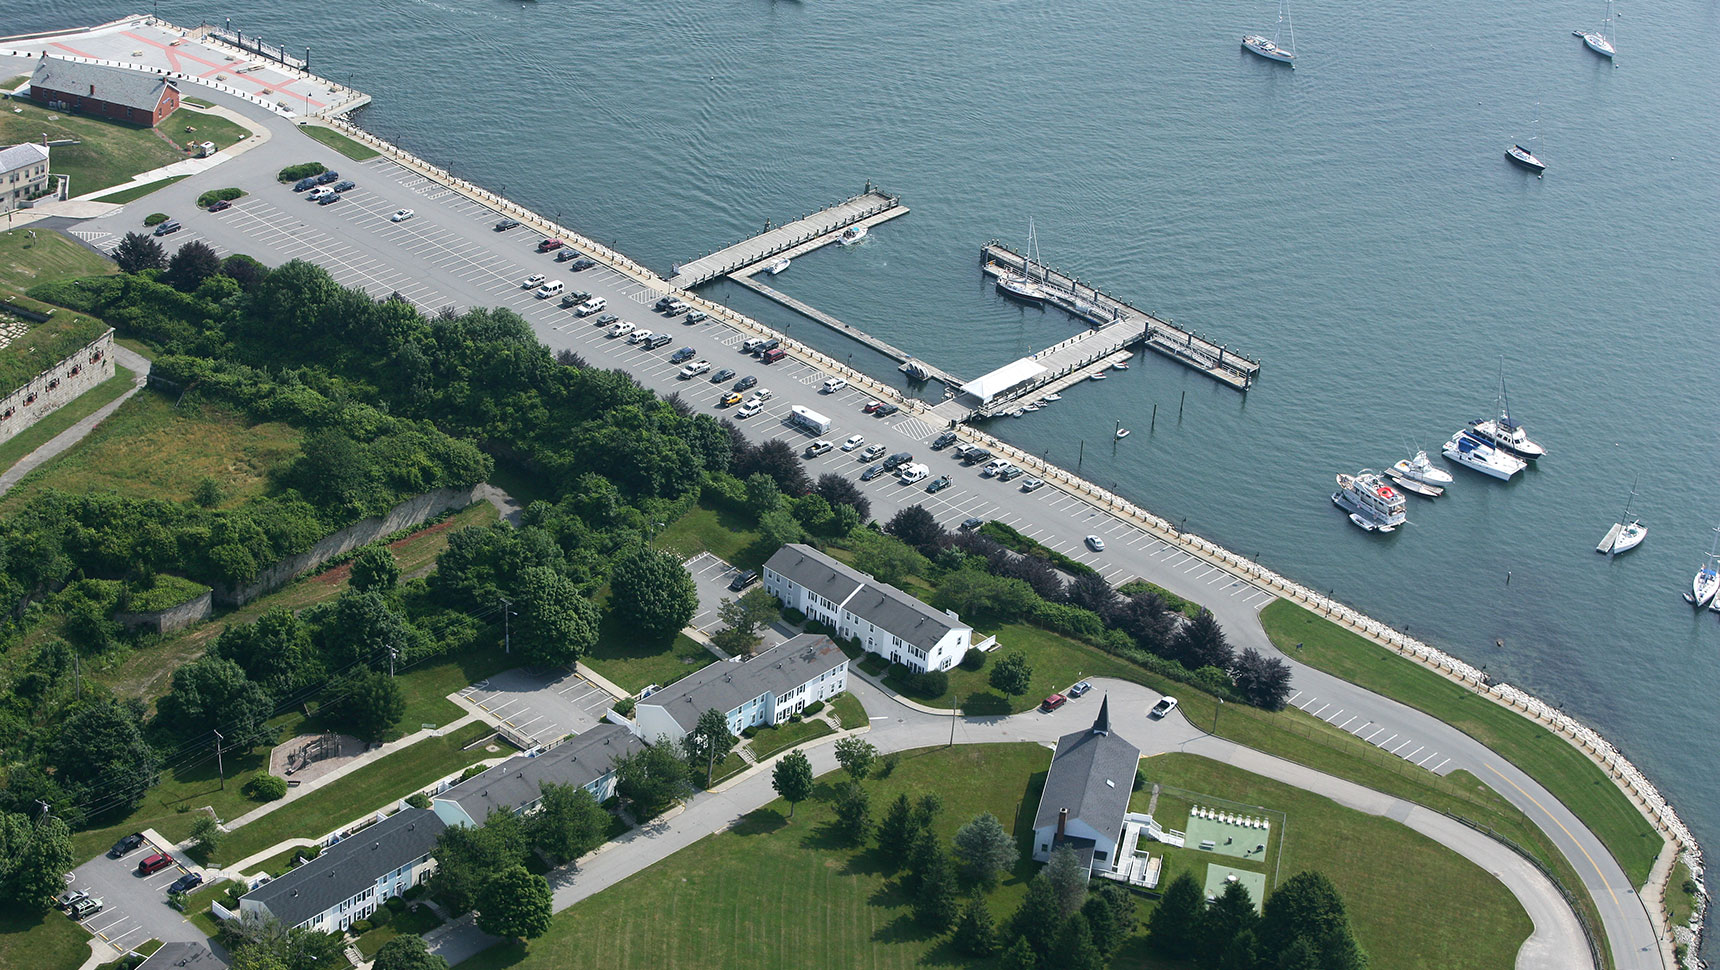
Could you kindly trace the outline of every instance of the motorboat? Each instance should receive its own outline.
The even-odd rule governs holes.
[[[1527,467],[1527,463],[1520,458],[1492,446],[1467,430],[1460,431],[1446,442],[1442,452],[1446,458],[1471,469],[1502,480],[1508,480]]]
[[[1111,366],[1113,370],[1124,371],[1129,369],[1129,363],[1125,361],[1116,361]]]
[[[1716,592],[1720,590],[1720,558],[1716,558],[1720,551],[1720,526],[1714,529],[1716,537],[1707,556],[1693,578],[1691,591],[1686,597],[1698,609],[1714,600]]]
[[[1407,521],[1404,495],[1386,481],[1379,473],[1368,469],[1364,469],[1354,476],[1339,473],[1336,477],[1338,488],[1332,495],[1332,502],[1348,513],[1352,522],[1365,531],[1392,532]]]
[[[1287,4],[1288,0],[1279,0],[1278,23],[1271,39],[1257,33],[1244,36],[1242,46],[1254,54],[1269,60],[1294,65],[1295,57],[1293,23],[1290,18]],[[1283,46],[1287,33],[1289,46]]]
[[[1101,381],[1107,379],[1108,375],[1102,372],[1097,372],[1089,375],[1089,380],[1094,381]]]
[[[1398,475],[1387,473],[1393,484],[1404,491],[1430,498],[1435,498],[1444,494],[1444,487],[1435,486],[1404,478]]]
[[[787,257],[783,257],[773,262],[767,267],[767,271],[773,275],[779,274],[789,268],[791,264],[791,259]]]
[[[1546,169],[1547,165],[1530,150],[1525,148],[1519,144],[1513,144],[1505,153],[1508,159],[1521,166],[1539,173]]]
[[[1017,408],[1008,413],[1014,418],[1020,418],[1024,416],[1025,412],[1025,408]]]
[[[1116,439],[1120,440],[1129,436],[1131,432],[1129,429],[1124,429],[1120,428],[1116,430],[1115,435]]]
[[[1637,493],[1634,482],[1633,487],[1627,500],[1619,521],[1612,525],[1601,542],[1596,546],[1596,552],[1611,557],[1633,549],[1645,539],[1648,530],[1638,517],[1632,516],[1630,509],[1631,502]]]
[[[1057,393],[1051,393],[1044,396],[1041,400],[1045,402],[1054,402],[1062,400],[1061,395]]]
[[[1393,465],[1390,472],[1395,475],[1413,481],[1434,486],[1446,486],[1453,482],[1453,476],[1443,469],[1432,465],[1425,450],[1419,450],[1412,458],[1400,460]]]
[[[1494,447],[1508,452],[1527,461],[1534,461],[1547,453],[1545,448],[1529,438],[1522,425],[1512,418],[1509,406],[1508,391],[1503,373],[1503,357],[1501,357],[1499,392],[1496,401],[1497,417],[1471,420],[1469,424],[1469,432]]]
[[[861,225],[853,225],[844,229],[838,241],[842,246],[849,246],[857,244],[863,240],[868,234],[868,227]]]

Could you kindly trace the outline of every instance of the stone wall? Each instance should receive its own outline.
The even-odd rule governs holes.
[[[77,352],[59,361],[0,400],[0,443],[5,442],[43,418],[114,375],[113,330],[109,330]],[[15,312],[0,306],[0,313]]]
[[[213,591],[206,591],[202,594],[185,602],[162,610],[143,612],[117,612],[113,618],[128,629],[143,629],[157,633],[172,632],[209,618],[213,612]]]
[[[223,606],[239,606],[285,585],[303,572],[385,536],[418,524],[447,510],[464,508],[476,501],[477,485],[467,487],[438,489],[403,501],[383,516],[367,518],[325,537],[305,552],[287,557],[264,570],[252,582],[240,586],[216,585],[213,592],[214,602]]]

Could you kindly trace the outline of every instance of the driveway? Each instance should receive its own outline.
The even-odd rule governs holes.
[[[468,704],[498,723],[518,738],[533,744],[547,744],[566,735],[582,733],[597,725],[615,701],[611,695],[577,673],[561,669],[542,671],[516,667],[461,690],[458,695]]]
[[[162,849],[147,843],[119,860],[103,854],[73,870],[70,888],[87,892],[105,901],[103,911],[85,920],[84,927],[120,952],[153,938],[168,942],[193,942],[207,940],[205,933],[167,904],[166,888],[189,869],[178,863],[146,877],[139,875],[136,868],[139,861]]]

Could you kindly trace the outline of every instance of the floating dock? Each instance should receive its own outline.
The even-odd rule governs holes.
[[[757,264],[786,255],[796,255],[835,241],[843,229],[861,223],[872,225],[906,214],[908,210],[897,197],[887,195],[869,185],[864,193],[780,226],[767,225],[763,232],[720,250],[676,266],[668,282],[672,290],[690,289],[724,276],[743,271]]]
[[[897,361],[902,371],[914,377],[911,367],[919,371],[919,379],[936,379],[953,388],[960,385],[961,381],[940,369],[916,358],[911,354],[767,285],[748,275],[736,273],[729,276],[732,281],[749,289],[874,350]]]
[[[981,260],[986,273],[995,277],[1007,272],[1026,276],[1043,287],[1048,302],[1093,325],[1105,328],[1126,323],[1144,332],[1145,346],[1239,390],[1246,391],[1256,380],[1260,367],[1259,362],[1141,310],[1038,262],[1031,262],[1023,255],[993,240],[981,248]]]

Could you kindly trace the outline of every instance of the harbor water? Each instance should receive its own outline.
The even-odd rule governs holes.
[[[1598,727],[1655,780],[1705,843],[1719,835],[1720,621],[1681,600],[1720,520],[1720,395],[1714,344],[1720,295],[1720,146],[1711,135],[1720,85],[1706,39],[1720,34],[1720,7],[1691,3],[1619,8],[1616,64],[1588,52],[1570,30],[1599,26],[1601,0],[1437,8],[1401,2],[1297,5],[1295,70],[1242,52],[1241,34],[1272,28],[1272,3],[911,4],[720,0],[702,4],[403,0],[217,8],[163,0],[159,15],[178,24],[225,19],[291,51],[310,46],[312,70],[375,95],[359,124],[667,273],[674,264],[861,191],[869,178],[913,208],[854,248],[830,247],[799,260],[770,284],[960,376],[973,377],[1077,332],[1069,317],[1001,300],[979,273],[978,247],[992,237],[1022,248],[1032,218],[1045,262],[1263,361],[1260,381],[1246,396],[1153,355],[1026,418],[987,428],[1169,518],[1524,687]],[[1410,525],[1389,536],[1363,534],[1330,504],[1334,477],[1438,447],[1457,428],[1494,408],[1502,356],[1514,414],[1552,454],[1507,485],[1462,469],[1444,499],[1410,498]],[[706,291],[880,377],[895,376],[892,362],[726,282]],[[79,6],[12,0],[6,32],[76,26],[140,11],[115,0]],[[1634,507],[1651,529],[1643,546],[1613,561],[1593,552],[1640,475]],[[1545,178],[1511,166],[1503,151],[1536,133]]]

